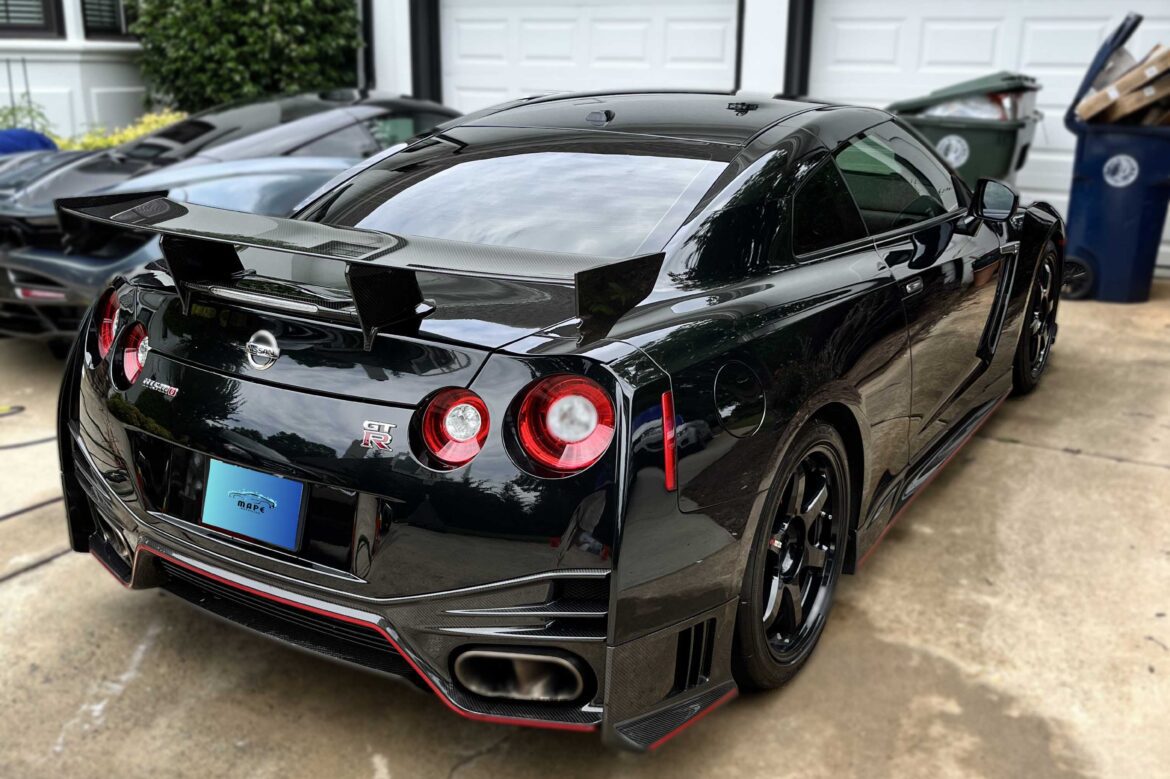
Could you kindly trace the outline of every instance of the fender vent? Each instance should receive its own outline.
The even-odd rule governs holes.
[[[672,693],[685,691],[704,683],[709,679],[712,659],[716,620],[711,618],[680,631],[678,637],[674,688]]]

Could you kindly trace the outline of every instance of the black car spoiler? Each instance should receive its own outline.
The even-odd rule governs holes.
[[[179,202],[166,198],[166,191],[58,199],[56,206],[69,248],[77,252],[108,241],[112,233],[125,230],[160,234],[162,254],[185,311],[189,308],[192,285],[226,284],[245,273],[248,254],[241,255],[240,248],[268,250],[345,263],[345,275],[366,350],[370,350],[377,332],[416,324],[435,308],[423,298],[415,273],[425,272],[572,286],[583,339],[592,340],[605,334],[615,321],[645,298],[652,290],[663,260],[662,253],[621,260],[397,235],[368,230],[253,214]]]

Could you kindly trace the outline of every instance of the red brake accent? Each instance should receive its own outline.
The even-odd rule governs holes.
[[[665,490],[674,492],[677,488],[677,457],[675,415],[672,391],[668,391],[662,394],[661,398],[663,433],[663,448],[665,483]]]
[[[539,380],[528,389],[519,408],[517,421],[518,435],[523,451],[539,465],[561,475],[583,470],[598,461],[608,448],[614,436],[615,415],[613,403],[599,384],[585,377],[570,375],[558,375]],[[596,413],[596,424],[584,439],[568,441],[557,436],[549,427],[548,414],[551,407],[559,401],[574,396],[591,403]]]
[[[108,289],[97,306],[97,339],[99,354],[102,359],[106,358],[112,348],[117,328],[117,321],[120,305],[115,289]]]

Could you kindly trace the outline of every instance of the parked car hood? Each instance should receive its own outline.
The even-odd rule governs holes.
[[[146,162],[124,158],[113,150],[98,152],[56,152],[0,173],[0,213],[13,214],[38,214],[51,213],[54,199],[106,188],[129,178],[142,170]]]

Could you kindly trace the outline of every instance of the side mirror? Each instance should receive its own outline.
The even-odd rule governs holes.
[[[1006,183],[988,178],[982,178],[977,183],[973,200],[971,206],[971,215],[977,218],[989,221],[1000,222],[1007,221],[1015,212],[1018,206],[1019,198],[1018,193]]]

